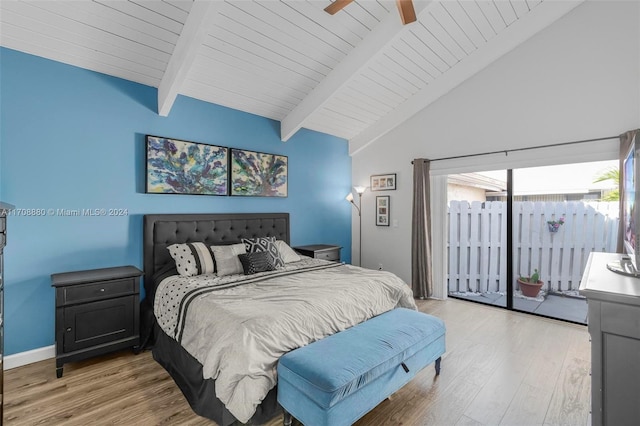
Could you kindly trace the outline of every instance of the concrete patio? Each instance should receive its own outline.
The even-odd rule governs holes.
[[[586,299],[574,296],[569,296],[555,293],[551,294],[546,294],[535,299],[522,296],[517,290],[514,299],[514,308],[518,310],[583,324],[587,324],[587,306]],[[499,293],[454,293],[448,295],[450,297],[482,303],[498,306],[506,307],[506,295]]]

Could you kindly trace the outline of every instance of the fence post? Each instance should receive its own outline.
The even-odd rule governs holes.
[[[459,286],[458,264],[459,238],[458,226],[459,224],[459,208],[460,202],[453,200],[449,202],[449,218],[448,222],[449,226],[448,239],[448,283],[449,293],[460,291]]]

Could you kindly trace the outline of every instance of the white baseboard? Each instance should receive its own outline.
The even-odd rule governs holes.
[[[48,359],[55,357],[55,344],[50,346],[44,347],[31,350],[15,354],[4,357],[3,368],[7,370]]]

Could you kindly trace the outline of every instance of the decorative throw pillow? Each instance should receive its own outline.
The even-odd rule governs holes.
[[[275,243],[276,241],[275,237],[257,237],[259,238],[242,239],[247,253],[264,252],[269,253],[273,261],[275,268],[278,269],[284,267],[284,262],[277,248]]]
[[[300,261],[301,259],[299,255],[284,241],[280,240],[276,240],[276,246],[285,264]]]
[[[198,242],[194,243],[174,244],[167,248],[171,256],[175,261],[178,273],[183,276],[193,276],[205,274],[211,274],[215,273],[215,263],[211,251],[204,243]]]
[[[218,276],[222,276],[236,274],[243,274],[243,268],[238,256],[238,255],[246,253],[245,246],[244,244],[232,244],[234,245],[212,246],[211,248],[213,252],[216,264],[217,274]]]
[[[244,273],[245,275],[249,275],[254,274],[260,272],[272,271],[276,269],[272,261],[270,254],[266,252],[256,252],[252,253],[248,253],[237,255],[243,267]]]

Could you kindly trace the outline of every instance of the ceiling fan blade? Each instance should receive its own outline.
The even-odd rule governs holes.
[[[342,9],[349,4],[355,0],[336,0],[324,9],[327,13],[333,15]]]
[[[413,0],[396,0],[397,5],[401,18],[403,25],[405,25],[416,21],[416,16],[412,1]]]

